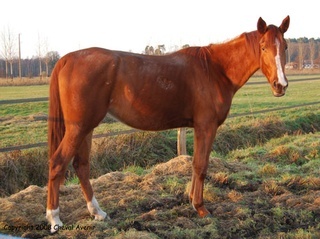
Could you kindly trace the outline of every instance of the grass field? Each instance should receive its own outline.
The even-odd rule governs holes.
[[[18,99],[33,98],[44,97],[48,97],[49,85],[47,84],[45,85],[41,85],[21,86],[1,86],[0,89],[0,100]]]
[[[255,111],[303,104],[313,102],[319,102],[320,75],[309,75],[307,76],[289,76],[289,86],[286,96],[279,98],[273,97],[268,84],[247,84],[235,95],[230,116],[242,113],[249,113],[245,116],[228,118],[218,131],[211,155],[204,191],[204,199],[208,209],[213,215],[213,219],[199,219],[188,201],[191,173],[191,157],[174,158],[176,153],[176,130],[154,133],[141,132],[133,134],[95,140],[90,164],[95,193],[103,209],[109,213],[113,221],[98,222],[91,220],[88,215],[78,182],[70,166],[68,179],[61,196],[62,219],[68,226],[77,225],[95,227],[91,231],[64,230],[53,236],[49,235],[47,229],[11,232],[5,229],[5,225],[21,226],[26,225],[45,224],[45,205],[48,164],[46,147],[5,153],[0,158],[0,178],[6,179],[0,181],[0,233],[11,234],[32,238],[198,238],[213,238],[306,239],[320,238],[320,109],[319,104],[259,114]],[[24,104],[0,105],[0,147],[46,141],[47,122],[41,117],[47,115],[47,102]],[[108,120],[97,128],[96,133],[125,129],[123,124]],[[19,88],[21,98],[31,98],[36,94],[32,90],[47,92],[47,86]],[[193,154],[192,129],[188,129],[187,154]],[[5,89],[13,88],[0,87],[1,100],[9,99]],[[254,77],[249,82],[266,82],[263,77]],[[44,93],[36,97],[47,97]],[[300,81],[310,77],[312,80]]]

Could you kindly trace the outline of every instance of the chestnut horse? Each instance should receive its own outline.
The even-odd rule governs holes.
[[[108,216],[99,206],[89,180],[89,156],[93,130],[102,120],[108,112],[121,121],[134,128],[156,131],[182,127],[194,127],[194,148],[192,184],[189,196],[193,206],[200,217],[212,216],[203,203],[203,187],[208,165],[209,156],[217,129],[225,120],[231,106],[233,96],[260,67],[270,84],[273,94],[278,97],[284,95],[288,84],[284,71],[286,59],[285,52],[287,46],[284,35],[289,26],[290,19],[288,15],[279,26],[269,25],[260,17],[257,23],[257,30],[242,34],[234,39],[221,44],[213,44],[203,47],[190,47],[165,56],[152,56],[95,48],[84,49],[67,54],[58,61],[52,73],[50,88],[49,134],[50,159],[46,218],[51,225],[51,232],[57,231],[62,224],[59,215],[59,186],[63,181],[68,164],[73,160],[73,165],[80,182],[89,212],[98,220],[103,220]]]

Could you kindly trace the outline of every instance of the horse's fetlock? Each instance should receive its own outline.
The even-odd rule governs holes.
[[[198,209],[202,207],[203,205],[204,207],[204,203],[202,202],[200,203],[192,203],[192,204],[194,208],[194,209],[198,211]]]

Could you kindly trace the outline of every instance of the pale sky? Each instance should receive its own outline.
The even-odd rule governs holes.
[[[257,22],[260,15],[269,24],[280,25],[285,16],[290,15],[291,21],[289,29],[285,36],[287,38],[297,38],[301,37],[314,38],[320,38],[319,14],[318,1],[314,0],[295,1],[282,0],[203,0],[85,0],[9,0],[1,2],[0,25],[0,33],[9,27],[18,40],[18,33],[21,37],[21,46],[22,58],[32,57],[37,54],[38,39],[47,42],[48,50],[59,52],[60,56],[78,49],[94,46],[117,50],[130,51],[141,53],[147,45],[156,46],[160,44],[165,44],[168,51],[174,45],[181,46],[185,44],[194,45],[207,45],[211,43],[218,43],[235,37],[244,32],[255,31]],[[2,51],[2,42],[0,38],[0,51]]]

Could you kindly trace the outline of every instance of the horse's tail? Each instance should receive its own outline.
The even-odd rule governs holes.
[[[54,154],[61,142],[64,136],[65,132],[65,126],[63,114],[61,106],[60,96],[59,85],[58,79],[59,73],[64,64],[62,64],[62,60],[60,59],[55,66],[53,70],[51,75],[49,97],[49,106],[48,129],[48,137],[49,155],[49,159]]]

